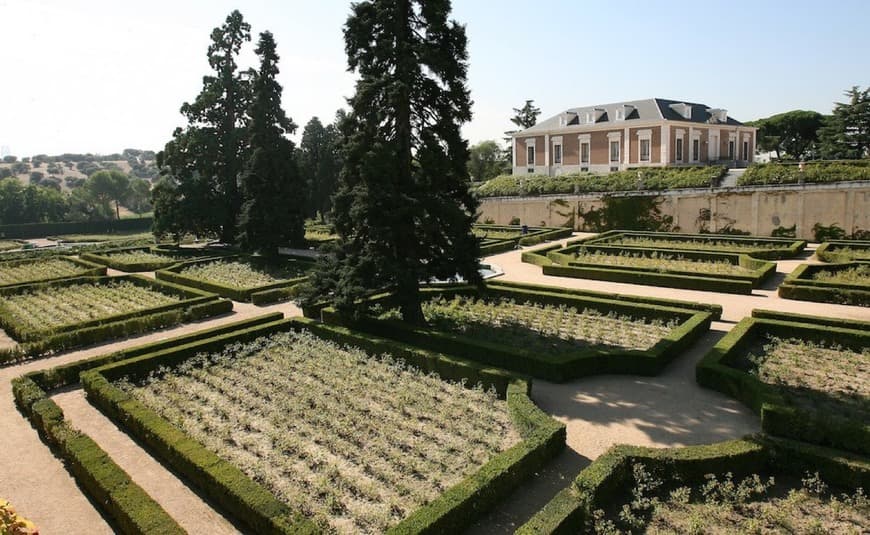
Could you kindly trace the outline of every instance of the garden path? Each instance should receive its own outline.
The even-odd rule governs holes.
[[[710,331],[657,377],[610,375],[589,377],[567,383],[557,384],[535,379],[531,395],[537,405],[567,426],[567,448],[559,457],[469,530],[472,534],[511,533],[526,521],[559,491],[568,486],[578,472],[612,445],[623,443],[654,447],[668,447],[707,443],[737,438],[761,430],[758,417],[737,401],[696,384],[694,375],[697,362],[741,319],[750,315],[753,308],[759,308],[870,321],[870,310],[865,308],[779,299],[774,288],[789,273],[802,263],[815,263],[813,246],[801,259],[777,261],[777,275],[771,283],[747,296],[548,276],[543,275],[539,266],[520,262],[521,251],[513,251],[485,258],[487,262],[501,267],[505,273],[501,280],[719,304],[724,308],[722,321],[714,322]]]

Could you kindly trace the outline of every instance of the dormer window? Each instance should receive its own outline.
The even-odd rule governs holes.
[[[625,120],[634,112],[635,108],[633,105],[622,105],[616,109],[616,120],[620,121]]]
[[[688,104],[684,103],[675,103],[668,106],[673,110],[682,116],[682,118],[689,120],[692,118],[692,106]]]
[[[590,111],[585,111],[583,118],[585,124],[594,124],[598,122],[603,116],[607,112],[602,108],[595,108]]]
[[[727,110],[723,109],[707,109],[706,111],[710,114],[710,118],[709,122],[714,123],[719,123],[723,124],[727,123]]]

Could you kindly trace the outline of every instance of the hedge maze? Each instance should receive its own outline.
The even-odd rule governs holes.
[[[518,225],[503,225],[477,224],[473,226],[474,235],[481,239],[481,256],[487,256],[497,254],[515,249],[519,246],[530,246],[549,241],[570,237],[572,233],[572,228],[532,227],[527,227],[523,234],[523,227]]]
[[[33,283],[85,276],[93,276],[106,275],[106,268],[94,263],[79,259],[61,256],[46,258],[26,258],[4,262],[0,262],[0,288]]]
[[[793,271],[777,289],[781,298],[860,306],[866,307],[870,306],[870,262],[848,262],[836,264],[803,264]]]
[[[124,247],[92,253],[85,253],[81,255],[82,259],[114,269],[128,273],[153,271],[168,268],[176,264],[198,258],[220,257],[227,254],[221,251],[205,249],[158,247]]]
[[[816,250],[816,255],[818,259],[824,262],[837,263],[844,263],[852,261],[870,261],[870,241],[846,240],[833,240],[822,243]]]

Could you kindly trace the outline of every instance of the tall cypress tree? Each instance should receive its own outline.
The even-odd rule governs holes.
[[[300,169],[307,180],[309,195],[307,215],[313,218],[317,216],[326,217],[331,210],[331,200],[336,188],[341,165],[337,129],[335,124],[324,126],[317,117],[313,117],[306,125],[303,131],[299,149],[299,159]]]
[[[294,153],[294,144],[284,136],[295,132],[296,126],[281,107],[282,88],[276,79],[278,73],[276,47],[273,35],[269,31],[261,33],[256,52],[260,59],[260,67],[254,78],[253,87],[253,97],[250,109],[250,144],[251,154],[242,177],[242,191],[244,199],[239,220],[239,242],[242,248],[275,254],[279,246],[290,244],[298,247],[304,245],[304,206],[306,197],[305,186],[298,169]]]
[[[373,0],[354,3],[344,31],[349,67],[359,74],[355,95],[349,100],[351,112],[341,127],[345,159],[338,190],[333,200],[333,219],[340,238],[339,249],[314,278],[314,290],[332,293],[336,305],[345,312],[353,311],[356,299],[367,290],[384,287],[393,290],[405,322],[423,323],[419,283],[433,277],[444,278],[459,274],[479,284],[478,262],[479,246],[471,231],[479,204],[470,192],[466,163],[469,157],[467,142],[461,137],[460,126],[471,118],[469,93],[466,86],[467,66],[467,41],[464,27],[448,19],[451,7],[449,0]]]
[[[229,15],[223,25],[212,30],[207,60],[215,73],[203,77],[203,89],[193,103],[184,102],[180,111],[188,120],[188,127],[176,129],[171,140],[156,158],[165,181],[161,197],[155,199],[155,228],[178,228],[182,223],[189,232],[218,232],[223,242],[232,242],[236,236],[235,226],[241,204],[238,183],[240,173],[247,158],[247,123],[246,112],[250,99],[250,83],[239,69],[236,60],[242,45],[250,40],[250,25],[245,22],[240,12],[236,10]],[[186,214],[183,221],[160,221],[170,214]]]

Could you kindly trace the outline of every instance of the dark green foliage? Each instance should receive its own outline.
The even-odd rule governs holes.
[[[418,285],[432,277],[446,279],[459,274],[475,284],[481,280],[478,271],[478,241],[470,232],[479,205],[469,191],[467,167],[468,149],[459,127],[471,118],[469,91],[466,86],[467,66],[467,40],[464,27],[448,20],[450,1],[424,2],[417,0],[379,0],[354,3],[344,31],[349,67],[359,74],[355,95],[349,101],[352,110],[341,128],[346,139],[344,168],[334,201],[333,218],[340,240],[314,278],[309,300],[329,295],[344,313],[353,313],[357,299],[367,290],[388,286],[397,293],[405,322],[423,322]]]
[[[66,216],[69,209],[68,199],[61,193],[55,189],[32,185],[25,186],[15,178],[8,178],[0,180],[0,224],[5,225],[31,223],[38,223],[63,220]],[[5,237],[12,237],[13,235],[6,233]]]
[[[823,116],[816,111],[795,110],[747,123],[758,128],[758,145],[761,150],[768,151],[775,151],[779,160],[784,153],[797,160],[809,155],[818,139],[817,131],[823,126]]]
[[[529,128],[535,125],[537,121],[537,117],[541,114],[541,110],[533,104],[535,100],[531,99],[525,101],[523,108],[513,108],[514,116],[510,119],[512,123],[521,129]]]
[[[317,117],[313,117],[304,128],[298,154],[300,169],[303,177],[307,180],[309,195],[308,211],[307,216],[311,218],[318,217],[322,220],[328,216],[332,209],[332,197],[337,187],[340,171],[342,167],[342,159],[340,147],[340,126],[342,121],[346,119],[346,115],[343,110],[338,111],[334,124],[324,126]]]
[[[799,165],[774,163],[762,164],[753,164],[738,178],[737,186],[780,184],[815,183],[827,183],[845,181],[851,181],[870,180],[870,162],[861,161],[849,162],[823,162],[808,162],[804,164],[804,171],[800,171]]]
[[[856,262],[848,262],[836,264],[802,264],[789,275],[778,288],[778,295],[783,298],[819,302],[823,302],[859,306],[870,307],[870,285],[864,284],[814,280],[813,275],[822,271],[834,272],[852,269],[867,264]]]
[[[826,118],[825,126],[819,131],[821,155],[826,158],[835,159],[856,159],[870,157],[870,88],[861,90],[859,86],[854,86],[843,94],[850,99],[845,103],[836,102],[832,114]]]
[[[134,218],[125,220],[69,222],[45,222],[18,224],[6,224],[4,219],[4,225],[0,225],[0,233],[8,238],[20,238],[24,239],[35,238],[42,238],[48,236],[61,236],[69,234],[104,234],[133,232],[150,230],[153,222],[152,218]],[[0,182],[0,195],[2,195],[3,182]]]
[[[155,232],[177,234],[185,231],[200,235],[209,232],[217,233],[223,242],[232,243],[236,237],[236,224],[242,203],[238,185],[239,177],[248,158],[248,137],[246,112],[251,98],[251,83],[242,76],[236,63],[242,44],[250,40],[250,27],[238,11],[232,11],[223,25],[213,30],[208,51],[209,64],[214,73],[203,77],[203,90],[192,103],[183,103],[181,113],[189,120],[186,129],[176,128],[173,138],[157,156],[157,164],[161,169],[162,183],[155,187]]]
[[[126,205],[130,210],[138,214],[150,211],[152,209],[151,200],[151,186],[150,182],[141,178],[135,178],[130,181]]]
[[[89,437],[74,429],[66,422],[62,411],[38,384],[26,375],[13,380],[13,394],[19,410],[27,416],[45,442],[64,460],[68,470],[93,500],[114,523],[122,534],[181,534],[186,532],[140,487]]]
[[[304,233],[304,205],[306,198],[305,184],[300,175],[294,155],[295,146],[286,136],[296,131],[296,125],[285,114],[281,106],[282,88],[275,78],[278,74],[276,46],[271,32],[262,32],[256,51],[261,62],[253,83],[253,95],[250,109],[249,142],[250,157],[241,178],[242,196],[244,200],[239,217],[239,242],[242,248],[251,251],[261,251],[269,255],[276,255],[278,247],[284,246],[301,247],[305,246]]]
[[[822,225],[821,223],[815,223],[813,229],[814,241],[820,243],[835,240],[842,240],[846,238],[846,231],[836,224],[833,224],[829,226]]]
[[[604,196],[602,208],[590,209],[584,212],[578,210],[578,215],[581,219],[581,229],[598,232],[615,229],[636,230],[664,232],[670,231],[673,226],[673,217],[662,215],[659,207],[664,200],[657,197],[640,197],[636,196],[626,197]]]
[[[712,182],[717,182],[727,171],[724,166],[709,166],[705,167],[674,167],[634,169],[603,174],[581,173],[570,173],[552,177],[544,175],[504,175],[493,178],[476,188],[477,195],[481,197],[514,196],[534,196],[546,194],[648,190],[661,190],[683,188],[709,188]]]
[[[468,165],[469,174],[472,180],[476,182],[482,182],[496,177],[508,171],[509,171],[503,157],[502,150],[496,142],[492,140],[485,140],[471,147]]]
[[[123,172],[116,170],[100,170],[88,177],[83,186],[87,193],[94,201],[102,206],[108,207],[110,202],[114,202],[116,215],[117,219],[121,219],[119,209],[120,203],[125,201],[129,193],[130,185],[129,177]]]
[[[774,229],[771,233],[771,237],[794,238],[796,237],[796,224],[789,227],[780,226]]]

